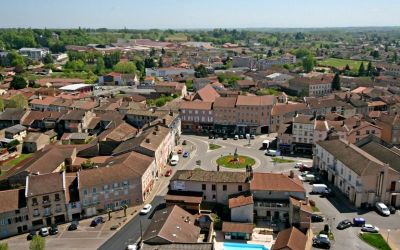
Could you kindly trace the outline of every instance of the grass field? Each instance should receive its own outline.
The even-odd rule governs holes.
[[[221,148],[221,146],[216,144],[211,144],[213,143],[209,144],[209,149],[211,150],[215,150]]]
[[[278,157],[272,157],[273,162],[280,163],[293,163],[294,161],[289,159],[285,159]]]
[[[362,233],[361,235],[360,233],[360,238],[367,243],[372,246],[378,249],[383,250],[391,250],[390,246],[386,243],[385,239],[383,238],[381,234],[369,233]]]
[[[346,66],[348,64],[351,70],[354,71],[358,71],[359,68],[362,62],[363,61],[352,60],[340,59],[334,58],[330,58],[322,61],[317,61],[317,64],[320,66],[333,67],[340,69],[338,68],[343,68],[343,70]],[[365,69],[369,63],[365,61],[364,64]]]
[[[177,34],[170,35],[164,39],[167,41],[179,41],[184,42],[182,41],[187,41],[187,36],[185,34],[181,33],[175,33]]]

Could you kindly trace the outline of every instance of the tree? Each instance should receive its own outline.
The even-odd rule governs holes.
[[[312,54],[311,53],[308,49],[302,48],[300,48],[296,50],[295,53],[296,57],[301,59],[301,58],[305,57]]]
[[[10,88],[12,89],[16,89],[16,90],[25,88],[27,85],[27,81],[24,79],[25,78],[19,75],[15,75],[13,79],[10,84]]]
[[[372,76],[373,74],[373,69],[371,61],[370,60],[367,66],[367,70],[366,75],[368,76]]]
[[[145,65],[143,60],[137,60],[135,63],[137,71],[139,72],[141,76],[144,76],[145,74]]]
[[[149,53],[150,57],[154,57],[156,53],[155,49],[153,48],[152,47]]]
[[[208,74],[207,70],[205,66],[201,64],[202,65],[197,66],[195,69],[195,74],[194,74],[196,78],[200,78],[207,77],[208,75]]]
[[[8,61],[10,62],[10,65],[14,67],[18,65],[23,66],[25,66],[25,62],[23,57],[15,51],[12,51],[7,54]]]
[[[332,90],[340,90],[341,88],[340,77],[338,73],[336,73],[332,81],[332,82],[331,86]]]
[[[373,59],[377,59],[381,56],[380,55],[378,50],[375,50],[373,51],[369,54],[373,57],[375,58]]]
[[[145,68],[152,68],[156,67],[156,64],[153,58],[145,58],[144,62]]]
[[[129,206],[125,204],[122,206],[121,207],[124,211],[124,217],[128,216],[127,215],[126,212],[128,207]]]
[[[395,63],[397,62],[398,58],[397,52],[395,51],[393,55],[392,61]]]
[[[54,62],[51,54],[49,53],[47,53],[45,57],[43,59],[43,63],[46,64],[52,64]]]
[[[5,106],[4,101],[3,99],[0,99],[0,112],[4,111]]]
[[[303,66],[303,70],[307,73],[311,72],[313,69],[315,65],[315,60],[313,56],[311,55],[307,55],[303,60],[302,62]]]
[[[96,68],[95,70],[96,74],[101,75],[104,73],[105,67],[104,59],[102,57],[98,57],[100,58],[97,58],[96,64]]]
[[[159,58],[158,67],[163,67],[163,61],[162,57]]]
[[[349,65],[347,64],[346,63],[345,70],[346,71],[350,71],[351,70]]]
[[[358,72],[358,75],[361,76],[365,76],[366,73],[363,61],[360,65]]]
[[[272,57],[272,50],[268,50],[267,57]]]
[[[94,163],[89,159],[85,160],[85,161],[81,163],[81,168],[84,169],[90,169],[94,167]]]
[[[44,250],[45,248],[45,239],[42,237],[38,235],[36,235],[32,238],[32,242],[31,240],[29,248],[31,250]]]
[[[114,67],[114,69],[116,72],[128,74],[135,74],[136,72],[136,67],[134,63],[132,62],[118,62]]]
[[[111,213],[112,211],[109,207],[107,211],[108,215],[108,220],[110,221],[112,217],[111,218]]]
[[[161,53],[163,55],[165,55],[166,52],[164,48],[162,48]]]
[[[8,150],[14,148],[21,143],[17,140],[15,139],[13,140],[6,145],[8,146],[6,146]]]
[[[28,106],[28,102],[26,98],[21,94],[17,94],[13,96],[12,96],[6,105],[6,108],[27,108]]]

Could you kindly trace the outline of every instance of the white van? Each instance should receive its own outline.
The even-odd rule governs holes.
[[[331,192],[329,188],[324,184],[313,184],[312,187],[312,193],[317,194],[329,194]]]
[[[172,166],[176,166],[178,164],[179,160],[179,156],[175,154],[175,155],[172,156],[170,160],[170,165]]]
[[[390,212],[388,208],[385,204],[381,202],[377,202],[375,205],[377,212],[381,214],[381,215],[388,216],[390,215]]]

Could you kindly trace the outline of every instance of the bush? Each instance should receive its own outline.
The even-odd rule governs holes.
[[[29,249],[32,250],[44,250],[45,248],[45,239],[42,237],[38,235],[35,235],[30,243]]]

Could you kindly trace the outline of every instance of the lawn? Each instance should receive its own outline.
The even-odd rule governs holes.
[[[294,161],[289,159],[285,159],[278,157],[272,157],[273,162],[278,163],[293,163]]]
[[[361,233],[360,236],[361,239],[370,245],[378,249],[383,250],[391,250],[390,246],[386,243],[385,239],[383,238],[381,234],[369,233]]]
[[[221,148],[221,146],[219,145],[210,143],[209,146],[209,150],[215,150]]]
[[[341,59],[333,58],[329,58],[322,61],[317,61],[317,64],[320,66],[333,67],[340,69],[338,68],[343,68],[343,70],[346,66],[348,64],[351,70],[354,71],[358,71],[359,68],[362,62],[363,61],[351,60]],[[365,61],[364,64],[365,69],[369,63]]]
[[[282,93],[278,90],[274,88],[263,88],[259,90],[256,93],[256,94],[261,96],[264,95],[272,95],[276,96]]]
[[[181,33],[178,33],[170,35],[164,39],[167,41],[177,41],[186,42],[187,40],[187,36],[185,34]]]
[[[226,155],[228,156],[223,156],[217,159],[217,164],[224,167],[229,168],[237,169],[244,168],[247,166],[252,166],[255,164],[255,160],[253,158],[246,156],[238,155],[237,157],[237,161],[234,160],[234,156],[232,155]]]
[[[2,164],[5,166],[8,166],[12,167],[18,164],[24,160],[31,157],[33,155],[30,153],[28,154],[21,154],[20,156],[10,160]]]

